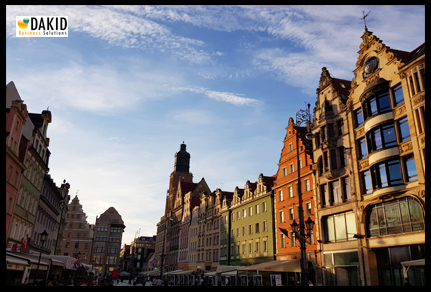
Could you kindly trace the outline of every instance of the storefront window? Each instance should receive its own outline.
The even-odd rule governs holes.
[[[359,286],[359,262],[358,255],[357,251],[352,251],[350,252],[344,252],[324,253],[323,258],[323,268],[324,274],[325,286]]]
[[[372,237],[395,234],[405,233],[425,230],[425,224],[421,205],[414,199],[410,197],[404,198],[389,202],[374,205],[371,209],[368,216],[368,236]]]

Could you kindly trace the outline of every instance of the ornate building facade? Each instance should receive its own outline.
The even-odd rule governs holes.
[[[347,106],[350,119],[349,130],[351,143],[355,145],[352,151],[353,169],[355,176],[354,182],[358,204],[358,232],[363,254],[363,274],[361,279],[365,285],[402,285],[404,278],[408,278],[413,285],[424,285],[424,261],[422,266],[418,263],[425,258],[425,133],[424,123],[425,107],[425,43],[410,52],[396,50],[387,46],[371,32],[365,29],[361,43]],[[407,273],[405,267],[409,267]]]
[[[308,218],[316,222],[316,212],[314,196],[314,169],[311,156],[311,142],[304,137],[307,132],[305,127],[296,127],[293,118],[290,118],[286,130],[286,135],[284,140],[275,181],[273,187],[275,203],[275,214],[274,218],[277,237],[276,238],[276,245],[277,249],[276,256],[277,260],[283,260],[298,259],[301,257],[299,239],[295,238],[295,233],[291,231],[291,224],[295,221],[297,224],[299,219],[298,184],[298,166],[297,147],[299,147],[299,165],[302,200],[304,221]],[[316,224],[311,231],[308,231],[308,241],[306,242],[307,258],[307,264],[306,268],[310,274],[310,279],[315,285],[317,280],[316,267],[320,267],[320,257],[317,253]]]

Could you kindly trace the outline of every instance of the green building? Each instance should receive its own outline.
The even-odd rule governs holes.
[[[220,228],[220,265],[245,266],[275,260],[274,213],[274,200],[272,188],[275,177],[267,177],[260,174],[258,181],[254,183],[247,182],[244,189],[235,188],[232,200],[224,199],[220,213],[222,218]]]

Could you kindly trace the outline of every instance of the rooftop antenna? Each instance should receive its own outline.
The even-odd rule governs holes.
[[[368,30],[366,24],[366,17],[368,17],[368,16],[370,12],[370,10],[366,15],[365,13],[365,9],[363,12],[363,18],[362,16],[361,20],[364,20],[365,30]]]

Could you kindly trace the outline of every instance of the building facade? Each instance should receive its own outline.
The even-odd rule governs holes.
[[[65,227],[63,233],[63,239],[61,243],[61,253],[59,254],[77,258],[80,263],[91,265],[91,255],[93,244],[93,231],[88,223],[86,219],[87,217],[77,195],[70,201],[67,207],[67,211],[65,221]]]
[[[358,200],[358,233],[363,247],[364,285],[402,285],[406,276],[413,285],[424,285],[425,231],[425,130],[424,126],[425,102],[425,43],[410,52],[396,50],[387,46],[371,32],[365,29],[359,51],[348,103],[349,116],[352,121],[349,126],[350,140],[354,145],[352,153],[353,167],[355,175],[354,183]],[[413,260],[415,264],[405,273],[403,267],[410,266]],[[418,264],[423,259],[423,265]]]
[[[275,181],[273,188],[275,199],[275,215],[276,245],[277,249],[276,256],[277,260],[284,260],[297,259],[301,257],[299,240],[292,231],[291,225],[294,221],[299,225],[298,179],[298,160],[299,165],[302,200],[303,214],[304,221],[309,218],[316,223],[316,212],[314,196],[314,169],[311,156],[311,142],[304,137],[307,131],[304,127],[296,127],[293,118],[290,117],[286,132],[283,149],[282,149]],[[316,268],[321,266],[320,257],[317,252],[317,238],[316,236],[317,224],[315,224],[313,229],[306,232],[308,241],[306,242],[307,260],[307,265],[305,268],[308,270],[310,279],[315,285],[318,282]],[[297,149],[299,154],[299,160],[297,154]]]
[[[129,248],[130,258],[130,265],[126,266],[126,270],[130,272],[138,272],[147,271],[148,267],[148,261],[149,257],[153,254],[155,250],[156,236],[140,236],[134,239]]]
[[[13,239],[8,244],[11,229],[14,225],[12,224],[15,211],[15,207],[19,198],[18,192],[20,188],[22,174],[26,168],[24,162],[26,158],[29,145],[29,142],[26,138],[22,139],[22,131],[28,117],[28,112],[26,106],[21,99],[12,81],[6,87],[6,238],[6,242],[10,249],[15,245],[14,249],[18,249],[20,232],[15,231],[11,239]]]
[[[236,188],[229,205],[229,198],[223,198],[221,210],[220,243],[220,265],[245,266],[270,261],[275,259],[275,231],[273,222],[274,218],[274,198],[272,189],[275,178],[274,176],[268,177],[261,174],[257,182],[253,183],[247,181],[244,189]]]
[[[93,244],[92,254],[91,258],[93,267],[97,272],[99,276],[103,276],[119,267],[119,257],[121,249],[122,234],[124,231],[125,226],[121,216],[114,207],[110,207],[106,211],[96,218],[96,222],[94,227]]]

